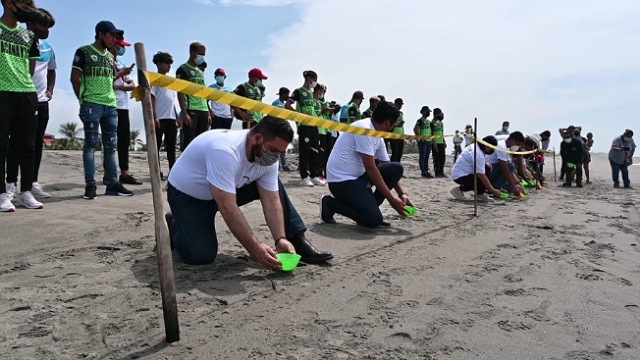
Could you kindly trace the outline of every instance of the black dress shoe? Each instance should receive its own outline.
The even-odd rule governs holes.
[[[384,221],[384,219],[380,225],[380,227],[390,227],[391,225],[391,223],[387,221]]]
[[[319,203],[320,205],[320,213],[321,219],[324,223],[329,224],[336,224],[336,222],[330,209],[329,208],[328,203],[330,200],[330,195],[325,195],[323,196],[322,196]]]
[[[322,263],[327,261],[333,259],[333,255],[330,252],[320,251],[313,246],[306,238],[302,233],[298,238],[289,240],[293,244],[297,254],[301,255],[301,261],[312,264]]]
[[[167,224],[169,232],[170,238],[170,246],[173,251],[174,248],[174,244],[173,237],[171,229],[172,229],[173,217],[171,212],[169,212],[165,214],[165,220]]]

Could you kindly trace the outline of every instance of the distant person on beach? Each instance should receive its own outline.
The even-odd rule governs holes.
[[[71,76],[71,81],[74,92],[80,104],[79,116],[83,124],[84,137],[83,154],[84,173],[86,186],[83,198],[89,200],[96,199],[95,162],[95,152],[98,145],[98,128],[102,134],[104,177],[106,188],[105,194],[112,196],[132,196],[133,192],[125,188],[119,180],[117,172],[116,155],[118,117],[117,112],[117,102],[113,85],[114,81],[131,74],[132,67],[125,67],[115,74],[114,58],[108,49],[114,47],[118,36],[122,36],[124,32],[116,27],[110,21],[100,21],[95,28],[95,40],[93,44],[80,47],[75,54]]]
[[[256,101],[261,102],[264,97],[264,90],[263,81],[269,79],[259,68],[252,68],[248,74],[248,81],[245,82],[237,86],[233,92],[237,95],[242,96]],[[256,124],[262,119],[262,114],[258,112],[237,108],[235,109],[236,117],[242,121],[242,125],[243,129],[249,129]]]
[[[386,199],[397,212],[404,217],[404,208],[412,203],[400,183],[403,172],[403,166],[399,163],[389,162],[389,157],[383,139],[347,133],[342,133],[338,138],[328,161],[327,172],[329,188],[333,196],[327,195],[323,196],[320,201],[320,215],[323,223],[335,224],[334,214],[339,214],[351,219],[360,225],[369,228],[376,228],[382,226],[391,226],[384,219],[379,207]],[[357,127],[390,132],[394,128],[400,113],[394,104],[387,102],[380,102],[374,111],[371,119],[362,119],[351,124]],[[392,195],[391,189],[395,189],[397,196]],[[375,192],[371,189],[375,185]]]
[[[169,172],[173,167],[176,160],[176,143],[178,124],[178,117],[175,105],[177,98],[176,92],[162,87],[151,86],[152,107],[156,132],[156,138],[159,153],[163,142],[163,140],[169,166]],[[165,75],[169,72],[173,63],[173,58],[169,53],[163,52],[157,52],[153,58],[153,62],[157,67],[158,73]],[[161,170],[161,179],[166,180]]]
[[[628,172],[628,166],[632,164],[636,146],[633,137],[634,134],[632,130],[627,129],[622,135],[615,138],[612,143],[612,146],[609,152],[609,159],[612,170],[612,177],[614,184],[614,188],[620,188],[619,179],[619,174],[622,173],[623,183],[624,188],[630,189],[631,185]]]
[[[177,161],[168,179],[167,197],[171,211],[166,217],[174,247],[186,263],[194,265],[211,264],[218,254],[218,242],[214,217],[219,211],[230,230],[255,261],[270,269],[279,270],[280,265],[271,246],[261,242],[251,229],[239,206],[260,200],[267,225],[275,242],[276,252],[301,254],[302,261],[309,263],[322,263],[334,258],[331,253],[317,250],[305,237],[306,228],[278,177],[278,155],[285,151],[293,138],[293,130],[287,121],[271,117],[266,117],[249,130],[229,132],[209,131],[196,138]]]
[[[352,96],[351,100],[345,105],[341,109],[340,122],[350,124],[361,119],[360,105],[362,104],[364,97],[363,91],[355,91]]]
[[[473,140],[473,135],[474,137],[473,131],[473,127],[470,125],[466,125],[464,135],[463,133],[464,138],[465,146],[466,147],[472,144]]]
[[[417,120],[413,130],[415,135],[427,138],[427,140],[418,140],[419,166],[421,172],[421,176],[427,178],[433,178],[433,175],[429,171],[429,159],[432,149],[432,141],[431,137],[432,135],[431,126],[429,118],[431,111],[428,106],[423,106],[420,111],[421,117]]]
[[[591,154],[591,150],[594,144],[593,135],[590,131],[586,136],[585,149],[584,153],[583,166],[587,184],[591,183],[590,180],[590,170]]]
[[[453,165],[451,176],[454,182],[460,185],[451,189],[451,193],[457,200],[467,200],[463,192],[474,191],[474,174],[477,174],[477,197],[479,201],[490,202],[494,199],[488,196],[491,195],[499,199],[501,192],[493,187],[486,174],[487,170],[490,174],[492,170],[492,165],[487,163],[485,156],[494,154],[495,150],[478,142],[476,150],[474,145],[467,146],[462,152],[458,160]],[[483,141],[494,146],[498,145],[497,139],[493,136],[486,136]],[[474,173],[474,154],[474,152],[476,165]]]
[[[233,118],[233,108],[229,105],[214,101],[209,101],[209,106],[213,114],[213,117],[211,123],[211,129],[231,129]],[[227,76],[225,69],[219,68],[214,71],[214,78],[215,82],[208,86],[214,89],[229,93],[233,90],[225,84]]]
[[[184,134],[181,143],[181,148],[185,149],[195,137],[208,130],[211,122],[208,101],[205,99],[185,94],[177,93],[178,101],[182,116],[183,126],[181,132]],[[189,47],[189,59],[176,70],[176,78],[188,81],[200,85],[205,86],[204,72],[198,67],[203,65],[205,61],[206,48],[202,43],[196,42],[192,42]]]
[[[400,163],[404,151],[405,139],[394,139],[390,140],[391,150],[391,162],[396,162]],[[400,113],[395,127],[393,131],[396,134],[400,135],[404,135],[404,120],[403,113],[401,110],[404,104],[403,99],[397,98],[394,102]]]
[[[277,107],[284,108],[286,103],[289,99],[290,95],[290,90],[285,87],[280,87],[278,94],[278,98],[272,102],[272,105]],[[287,163],[287,152],[280,153],[279,170],[287,172],[290,172],[291,170]]]
[[[369,98],[369,108],[362,113],[362,117],[363,119],[367,118],[371,118],[372,115],[378,103],[380,102],[380,98],[376,96]]]
[[[491,165],[492,169],[488,176],[491,183],[494,188],[502,190],[507,184],[509,191],[519,198],[523,196],[521,184],[516,183],[516,179],[514,174],[515,167],[511,160],[511,155],[504,151],[496,150],[493,154],[487,155],[486,162]],[[525,139],[523,133],[516,131],[508,135],[497,136],[497,147],[503,150],[518,151],[523,144]]]
[[[299,158],[299,169],[301,181],[301,185],[310,187],[317,186],[323,186],[327,184],[322,178],[321,161],[320,135],[317,127],[299,124],[297,125]],[[302,86],[294,91],[285,105],[287,109],[315,117],[317,117],[315,105],[314,90],[317,84],[318,76],[314,71],[308,70],[303,72],[303,77],[304,81]],[[295,108],[292,106],[295,102]]]
[[[20,191],[16,199],[18,203],[30,209],[43,209],[43,204],[36,200],[31,192],[33,181],[34,159],[34,140],[37,129],[37,122],[38,96],[31,75],[31,70],[39,57],[38,40],[32,31],[19,27],[18,22],[28,22],[32,12],[36,11],[34,1],[30,0],[15,1],[11,0],[2,0],[3,14],[0,20],[0,69],[1,75],[0,80],[0,212],[15,212],[15,207],[12,202],[13,196],[7,193],[5,174],[6,164],[9,148],[9,139],[15,140],[18,151],[18,165],[21,170],[21,178]]]
[[[140,185],[143,183],[132,176],[129,172],[129,152],[131,144],[131,126],[129,108],[129,101],[130,93],[137,86],[129,74],[114,81],[113,87],[116,95],[118,120],[117,143],[118,163],[121,171],[120,178],[120,183],[131,185]],[[125,41],[123,35],[118,35],[115,42],[115,46],[109,49],[114,57],[115,64],[114,65],[116,73],[126,67],[125,63],[121,61],[120,57],[126,53],[126,48],[132,45]]]
[[[576,185],[578,188],[582,187],[582,164],[584,153],[584,147],[583,142],[579,139],[580,135],[579,130],[574,129],[573,136],[564,137],[560,152],[565,169],[565,175],[566,179],[562,186],[565,187],[571,187],[573,178],[575,175]]]
[[[464,139],[460,134],[459,130],[456,130],[453,138],[452,141],[454,145],[454,163],[457,161],[458,157],[462,152],[462,144],[464,141]]]
[[[444,173],[444,168],[446,161],[446,142],[444,138],[444,114],[440,108],[435,108],[433,111],[433,119],[431,122],[432,135],[436,138],[433,141],[433,148],[432,146],[434,169],[435,177],[447,177]]]
[[[502,127],[500,130],[496,131],[495,135],[497,136],[502,135],[509,135],[510,133],[509,129],[510,125],[511,124],[507,121],[505,121],[504,123],[503,121]]]
[[[52,99],[55,85],[57,65],[54,52],[51,46],[46,40],[49,35],[49,29],[55,25],[55,21],[52,15],[45,9],[39,9],[32,12],[26,28],[33,31],[39,43],[40,57],[36,60],[32,78],[38,96],[37,127],[34,144],[34,166],[31,193],[37,198],[48,198],[52,195],[43,190],[42,186],[38,181],[39,171],[43,152],[44,136],[49,119],[49,103]],[[13,198],[17,189],[20,157],[20,137],[10,137],[9,142],[7,160],[7,173],[6,180],[7,193]],[[37,205],[37,201],[30,204]]]
[[[566,128],[560,128],[559,131],[562,140],[563,140],[569,137],[573,137],[573,131],[577,129],[581,131],[581,127],[576,127],[572,125],[571,125]],[[563,161],[561,165],[560,177],[559,179],[563,182],[564,178],[566,170],[566,165]],[[561,144],[562,146],[562,141]]]

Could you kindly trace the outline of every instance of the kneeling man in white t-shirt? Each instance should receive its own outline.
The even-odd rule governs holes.
[[[261,242],[254,234],[239,207],[255,200],[261,201],[267,224],[275,241],[277,252],[296,253],[302,256],[302,261],[309,263],[326,262],[334,257],[331,253],[317,250],[305,237],[306,228],[278,178],[278,159],[293,139],[293,131],[287,121],[265,116],[252,130],[238,131],[207,131],[193,140],[175,164],[169,176],[167,195],[172,214],[166,214],[173,245],[185,262],[191,264],[208,264],[214,262],[218,249],[214,217],[219,210],[230,230],[252,257],[267,268],[278,270],[280,266],[275,253],[270,246]]]
[[[379,207],[386,198],[392,206],[401,216],[405,216],[404,209],[406,205],[412,205],[400,182],[403,172],[402,164],[389,162],[389,156],[383,139],[346,133],[342,133],[338,138],[331,153],[327,165],[327,178],[332,196],[324,195],[320,201],[321,220],[326,223],[335,223],[333,215],[337,213],[353,220],[358,224],[370,228],[375,228],[381,226],[391,226],[384,220]],[[370,118],[357,121],[350,125],[368,129],[391,132],[395,127],[400,114],[399,110],[394,104],[384,101],[379,103]],[[397,196],[392,195],[391,188],[396,190]],[[375,192],[371,189],[375,185]]]

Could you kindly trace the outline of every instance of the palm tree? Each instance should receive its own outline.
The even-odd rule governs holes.
[[[78,124],[74,122],[69,122],[60,125],[59,132],[67,141],[67,149],[75,149],[78,143],[78,134],[82,129],[78,127]]]
[[[130,131],[130,150],[135,151],[137,146],[141,146],[145,143],[139,138],[140,136],[140,130],[135,129]]]

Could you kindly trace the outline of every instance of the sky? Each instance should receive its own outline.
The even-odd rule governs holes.
[[[504,121],[511,121],[511,129],[531,133],[552,130],[552,142],[559,146],[558,128],[576,124],[594,133],[594,151],[607,152],[612,139],[629,127],[640,133],[638,114],[640,100],[640,2],[636,0],[572,0],[452,1],[384,0],[155,0],[112,0],[108,3],[82,0],[37,0],[38,5],[51,11],[57,19],[49,40],[55,50],[59,69],[48,132],[56,134],[60,123],[78,120],[78,106],[69,81],[71,64],[75,48],[93,42],[95,24],[101,20],[110,20],[124,31],[127,42],[144,42],[148,60],[157,51],[168,51],[175,57],[174,69],[188,59],[188,43],[197,40],[207,45],[207,82],[213,82],[213,70],[220,66],[228,72],[227,85],[233,87],[245,81],[249,70],[259,66],[268,77],[265,102],[272,103],[280,86],[292,89],[303,85],[302,71],[312,69],[319,73],[319,82],[328,86],[326,98],[344,104],[355,90],[362,90],[366,97],[382,94],[388,99],[404,98],[405,132],[411,132],[422,106],[439,107],[445,114],[445,133],[451,133],[478,119],[478,134],[493,134]],[[131,103],[132,128],[143,129],[142,117],[139,103]],[[122,59],[127,64],[134,62],[133,47]]]

